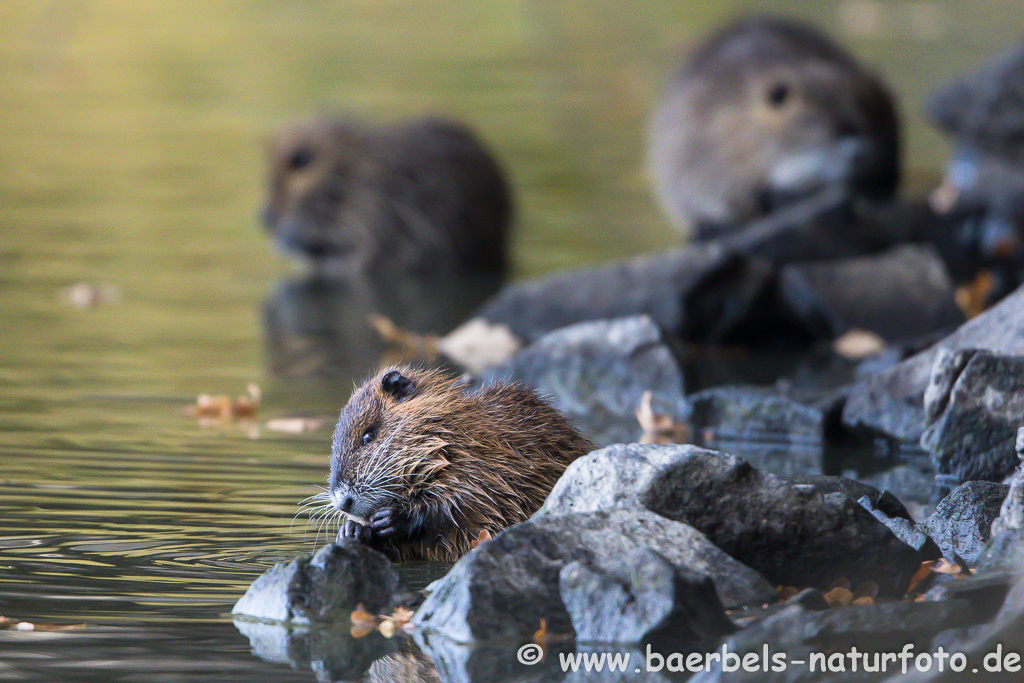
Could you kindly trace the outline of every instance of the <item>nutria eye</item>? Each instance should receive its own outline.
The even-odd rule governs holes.
[[[361,442],[363,446],[368,445],[376,438],[377,434],[376,428],[372,427],[364,431],[361,437]]]
[[[783,83],[777,83],[768,91],[768,100],[771,105],[775,107],[778,107],[785,103],[789,95],[789,87]]]
[[[313,151],[307,148],[298,148],[291,156],[288,160],[288,167],[292,170],[300,170],[310,165],[314,159],[314,155]]]
[[[381,387],[384,392],[392,397],[398,402],[412,395],[415,388],[412,381],[408,378],[404,376],[396,369],[385,374],[382,378],[381,383]]]

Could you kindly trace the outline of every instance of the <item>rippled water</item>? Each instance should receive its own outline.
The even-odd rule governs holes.
[[[363,315],[351,293],[319,292],[269,249],[254,219],[262,195],[261,137],[288,120],[328,105],[388,119],[432,109],[467,120],[493,145],[515,180],[520,210],[515,256],[519,276],[667,246],[675,240],[649,198],[641,167],[642,124],[675,45],[740,9],[784,6],[773,2],[527,2],[231,2],[177,3],[159,0],[5,0],[0,5],[0,579],[0,615],[36,623],[85,624],[83,629],[46,633],[0,631],[0,680],[311,680],[311,670],[257,658],[226,614],[250,581],[274,562],[311,551],[316,535],[296,514],[296,504],[324,479],[331,418],[380,345],[330,320]],[[917,118],[921,97],[936,83],[1017,37],[1018,0],[922,3],[796,0],[784,8],[845,32],[856,51],[889,75],[909,115],[911,179],[934,177],[946,152],[945,144]],[[250,381],[260,383],[266,395],[257,422],[206,427],[183,410],[201,392],[239,394]],[[82,281],[114,285],[118,300],[81,310],[62,301],[61,289]],[[319,431],[291,437],[258,427],[265,418],[293,415],[327,418]],[[443,327],[447,303],[423,327]],[[333,372],[312,372],[327,355]]]

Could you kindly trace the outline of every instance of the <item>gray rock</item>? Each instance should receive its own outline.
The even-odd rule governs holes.
[[[934,668],[927,672],[912,671],[907,675],[898,674],[886,679],[886,683],[960,683],[965,680],[974,679],[988,683],[1018,683],[1021,679],[1021,668],[1008,669],[1003,665],[1011,663],[1016,667],[1023,665],[1020,656],[1024,651],[1024,580],[1018,580],[1008,596],[1000,612],[991,626],[984,629],[976,639],[957,643],[956,652],[964,652],[968,661],[966,672],[956,672],[947,667],[944,671],[938,671]],[[1001,670],[991,671],[987,666],[999,663]],[[1008,661],[1008,655],[1018,655],[1014,663]],[[981,675],[971,675],[975,668]]]
[[[782,294],[794,310],[815,312],[826,320],[833,336],[837,337],[851,329],[869,330],[890,341],[912,338],[943,329],[951,329],[964,322],[964,316],[954,302],[954,288],[943,261],[934,247],[923,245],[901,245],[883,253],[839,261],[791,264],[782,269],[779,280]]]
[[[689,445],[616,444],[598,450],[571,463],[554,487],[541,508],[533,517],[616,509],[644,510],[642,500],[657,476],[692,457],[731,457]]]
[[[515,380],[539,391],[583,433],[598,445],[637,441],[642,431],[635,415],[645,391],[651,391],[653,409],[681,421],[688,417],[683,375],[678,362],[652,319],[645,315],[613,320],[582,323],[551,332],[519,352],[506,363],[486,373],[482,379],[485,384],[501,380]]]
[[[1020,573],[1024,564],[1024,529],[1005,529],[994,533],[984,547],[975,564],[975,569],[980,573],[1011,572]]]
[[[1006,357],[979,350],[965,349],[953,353],[940,351],[936,358],[930,381],[925,393],[925,412],[929,422],[921,440],[922,446],[930,452],[939,473],[948,475],[960,481],[981,480],[1000,481],[1014,471],[1019,462],[1015,447],[1017,431],[1024,420],[1024,356]]]
[[[991,536],[992,523],[998,517],[1001,505],[1006,497],[1008,486],[989,482],[969,482],[960,486],[940,502],[935,512],[918,527],[936,541],[946,557],[952,558],[957,555],[972,565],[980,555],[983,547]]]
[[[520,338],[532,342],[554,330],[581,322],[646,314],[660,327],[672,333],[680,332],[684,323],[683,299],[708,275],[725,266],[730,258],[719,245],[709,244],[688,246],[653,255],[648,255],[595,267],[560,273],[542,278],[513,284],[483,305],[476,314],[492,322],[505,324]]]
[[[999,517],[993,522],[992,531],[994,535],[1013,530],[1024,530],[1024,468],[1019,466],[1017,470],[1010,479],[1008,493],[1001,506]],[[1019,458],[1024,459],[1024,427],[1017,432],[1016,445],[1016,450]]]
[[[878,674],[865,674],[861,664],[854,674],[847,654],[855,647],[859,652],[878,653],[899,652],[906,644],[913,644],[915,653],[925,652],[936,634],[951,627],[969,624],[976,620],[972,608],[966,601],[942,602],[889,602],[812,612],[793,605],[734,635],[723,644],[727,650],[741,658],[750,654],[763,655],[766,647],[770,657],[780,655],[788,665],[783,671],[746,670],[727,671],[720,660],[712,670],[699,673],[690,679],[691,683],[780,683],[820,681],[856,681],[877,680]],[[845,672],[841,675],[825,670],[819,659],[812,673],[810,665],[812,655],[845,659]],[[833,659],[833,670],[838,659]]]
[[[814,484],[792,484],[770,475],[764,475],[738,459],[695,457],[678,464],[655,479],[643,500],[645,507],[666,517],[682,521],[707,534],[709,539],[736,559],[757,570],[776,585],[825,588],[842,576],[855,584],[869,580],[876,581],[884,595],[901,595],[914,572],[928,557],[904,544],[869,513],[842,493],[822,493]]]
[[[509,528],[461,558],[414,615],[416,625],[455,642],[529,640],[544,618],[550,634],[572,634],[572,622],[559,594],[559,574],[569,562],[626,554],[644,546],[662,554],[671,564],[709,575],[722,603],[728,607],[769,602],[776,598],[776,590],[754,571],[731,558],[690,527],[641,510],[615,510],[592,513],[537,517]]]
[[[635,644],[647,642],[668,642],[678,650],[688,643],[694,651],[713,648],[721,637],[736,630],[725,615],[712,582],[707,576],[673,564],[650,548],[638,548],[627,555],[597,558],[593,561],[575,561],[563,567],[560,574],[560,595],[572,619],[577,642]]]
[[[915,526],[910,518],[899,515],[893,516],[878,505],[867,496],[858,500],[859,504],[877,520],[884,525],[899,539],[906,545],[914,549],[923,561],[934,560],[941,557],[942,552],[937,544],[926,534]]]
[[[692,413],[689,420],[695,434],[706,434],[716,439],[761,442],[767,440],[820,443],[822,439],[824,414],[820,409],[796,402],[767,387],[725,386],[705,390],[691,395],[688,399]]]
[[[1021,143],[1024,130],[1024,45],[1020,45],[1000,54],[973,72],[955,78],[940,88],[932,97],[927,106],[928,114],[937,125],[959,140],[992,152],[1018,159],[1024,156],[1024,147]]]
[[[823,478],[814,483],[791,483],[759,473],[738,457],[687,446],[613,446],[596,451],[572,463],[534,517],[611,508],[645,509],[692,526],[704,532],[713,543],[743,563],[758,570],[775,585],[827,588],[837,578],[875,581],[889,595],[898,595],[926,557],[902,543],[883,525],[841,491],[841,484],[825,485],[833,478]],[[848,490],[864,492],[851,483]],[[883,496],[874,491],[877,500]]]
[[[311,558],[298,558],[287,563],[278,563],[254,581],[232,609],[232,614],[270,621],[297,624],[331,621],[348,614],[361,603],[370,612],[381,613],[387,610],[398,587],[398,574],[385,556],[358,542],[349,540],[325,546]]]
[[[943,340],[892,368],[863,378],[852,387],[843,411],[843,423],[849,427],[883,434],[901,441],[918,443],[925,428],[924,393],[930,379],[933,365],[940,349],[955,351],[971,348],[978,348],[1001,354],[1024,354],[1024,288],[1019,288],[994,307],[967,322]]]

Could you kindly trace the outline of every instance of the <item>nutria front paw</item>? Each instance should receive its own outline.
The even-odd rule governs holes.
[[[372,515],[369,520],[368,530],[376,537],[385,538],[392,536],[398,531],[398,512],[393,508],[385,507]]]
[[[346,538],[354,539],[360,542],[366,542],[369,536],[368,529],[358,522],[351,519],[346,519],[338,533],[337,540],[340,541]]]

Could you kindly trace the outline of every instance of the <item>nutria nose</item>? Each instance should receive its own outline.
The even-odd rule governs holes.
[[[345,496],[342,500],[339,509],[343,512],[350,512],[354,504],[354,498],[351,496]]]

